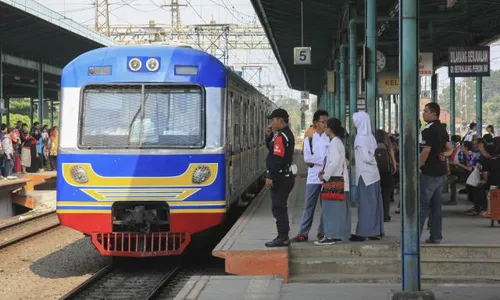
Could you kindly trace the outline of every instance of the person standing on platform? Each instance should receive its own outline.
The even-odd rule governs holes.
[[[322,183],[318,176],[324,167],[325,158],[327,154],[327,149],[331,140],[325,132],[326,125],[328,118],[328,113],[323,110],[319,110],[314,113],[313,120],[315,131],[309,136],[304,139],[304,161],[308,166],[308,172],[305,197],[305,202],[298,235],[293,238],[291,242],[303,242],[308,241],[308,234],[312,226],[314,213],[319,197],[322,185]],[[323,223],[323,218],[320,218],[320,223],[318,228],[317,237],[319,241],[324,237]]]
[[[342,127],[340,119],[332,118],[327,121],[327,127],[325,131],[331,139],[328,149],[326,163],[323,171],[319,173],[319,177],[322,181],[327,182],[333,179],[334,183],[339,177],[343,178],[344,184],[343,188],[345,195],[343,199],[328,200],[322,199],[322,217],[324,232],[324,237],[317,240],[314,244],[319,246],[324,245],[330,245],[348,240],[351,232],[351,214],[350,209],[351,205],[347,194],[349,191],[349,175],[347,167],[345,149],[342,139],[345,137],[345,129]]]
[[[384,234],[383,209],[383,204],[380,181],[380,176],[375,156],[375,152],[377,148],[377,143],[371,129],[370,118],[366,112],[357,112],[353,114],[353,121],[357,131],[354,144],[355,158],[355,177],[357,188],[358,218],[356,233],[351,236],[350,241],[363,241],[367,238],[371,240],[380,240]]]
[[[289,234],[290,228],[287,207],[288,196],[293,188],[295,180],[296,166],[292,165],[295,145],[295,141],[294,136],[288,126],[289,116],[286,110],[279,108],[271,113],[267,118],[272,120],[272,124],[266,130],[266,145],[268,149],[268,154],[266,160],[266,164],[267,170],[265,186],[270,188],[272,203],[272,212],[276,222],[278,236],[273,240],[265,243],[265,247],[273,247],[288,246],[290,243]]]
[[[420,171],[420,235],[423,231],[423,227],[426,219],[430,212],[432,217],[432,221],[430,225],[430,238],[425,241],[425,243],[439,244],[442,239],[442,203],[441,196],[443,184],[445,183],[447,172],[447,168],[446,157],[451,156],[453,150],[447,133],[439,120],[440,112],[440,106],[436,103],[430,103],[425,106],[423,113],[423,119],[428,123],[421,132],[420,143],[421,150],[419,159]],[[474,130],[473,125],[470,130]]]

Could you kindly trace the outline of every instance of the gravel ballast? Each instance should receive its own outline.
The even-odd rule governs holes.
[[[111,262],[111,258],[101,256],[91,243],[90,238],[83,236],[80,232],[64,227],[58,227],[39,235],[1,250],[0,251],[0,299],[58,299],[88,278],[93,274]]]

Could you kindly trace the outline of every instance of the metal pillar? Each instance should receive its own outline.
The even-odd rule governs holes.
[[[386,131],[386,100],[384,95],[382,98],[381,96],[382,104],[382,130]]]
[[[482,77],[476,77],[476,116],[477,128],[477,132],[481,137],[482,135]]]
[[[399,0],[400,18],[400,50],[401,108],[402,115],[401,122],[400,156],[402,180],[401,184],[402,224],[401,240],[402,276],[402,289],[406,292],[420,291],[420,250],[419,213],[420,208],[419,189],[419,149],[418,138],[419,90],[419,66],[418,62],[419,50],[419,0]]]
[[[450,81],[450,132],[452,136],[455,135],[456,130],[455,117],[455,108],[456,104],[455,101],[455,78],[451,76]]]
[[[340,91],[339,84],[340,86],[339,71],[339,61],[337,60],[335,60],[335,67],[336,71],[335,75],[335,89],[334,106],[335,110],[334,113],[334,117],[336,118],[340,118]]]
[[[400,134],[401,132],[399,128],[399,120],[400,116],[399,103],[399,95],[395,95],[394,99],[395,109],[395,130],[397,130]]]
[[[330,106],[329,116],[331,117],[334,117],[335,109],[335,93],[331,92],[327,94],[329,94]]]
[[[345,126],[346,126],[346,65],[346,52],[347,46],[345,45],[341,45],[340,50],[340,105],[340,113],[339,115],[341,123]],[[351,133],[350,130],[349,133]]]
[[[34,118],[34,108],[33,110],[34,101],[31,97],[30,99],[30,128],[33,125],[34,121],[33,122]]]
[[[357,52],[357,44],[356,24],[358,23],[355,19],[351,19],[349,23],[349,129],[350,139],[349,143],[350,163],[350,176],[351,188],[352,190],[355,182],[354,177],[355,160],[354,149],[355,132],[355,128],[353,120],[353,115],[357,109],[357,60]],[[354,199],[355,193],[349,193],[351,203],[356,203],[356,199]]]
[[[4,99],[3,96],[3,50],[1,46],[0,48],[0,101],[3,101],[4,106],[6,109],[6,104]],[[4,112],[0,111],[0,123],[2,123],[1,121],[2,119],[3,113]],[[10,124],[7,123],[8,127]],[[8,117],[7,118],[8,120]]]
[[[44,89],[44,76],[43,71],[44,73],[43,66],[43,62],[39,61],[38,80],[38,122],[40,123],[40,127],[43,126],[43,109]],[[32,125],[33,123],[33,118],[32,120]]]
[[[54,125],[54,103],[53,99],[50,99],[50,127],[51,129]]]
[[[377,47],[377,13],[376,0],[365,0],[366,14],[366,45],[368,53],[367,62],[368,60],[366,87],[366,110],[370,117],[372,130],[376,130],[376,112],[377,90],[376,54]]]
[[[392,95],[388,95],[387,97],[388,107],[388,133],[390,134],[392,130],[392,109],[391,111],[392,103]]]
[[[376,100],[376,129],[379,129],[380,127],[380,98],[377,97]]]

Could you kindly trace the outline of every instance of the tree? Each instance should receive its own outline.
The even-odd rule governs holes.
[[[500,124],[500,95],[497,94],[486,102],[483,107],[483,124]]]

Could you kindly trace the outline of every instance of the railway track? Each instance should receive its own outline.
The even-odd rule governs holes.
[[[0,249],[2,249],[39,234],[54,228],[60,226],[59,220],[55,211],[49,211],[51,212],[41,213],[25,219],[16,221],[2,226],[0,226]]]
[[[160,263],[157,261],[169,261],[164,259],[160,260],[153,259],[150,261],[129,261],[132,263],[120,262],[116,262],[105,267],[95,274],[90,278],[62,297],[63,300],[84,299],[97,299],[101,300],[106,299],[154,299],[161,290],[175,278],[181,269],[182,265],[179,261],[172,262]]]

